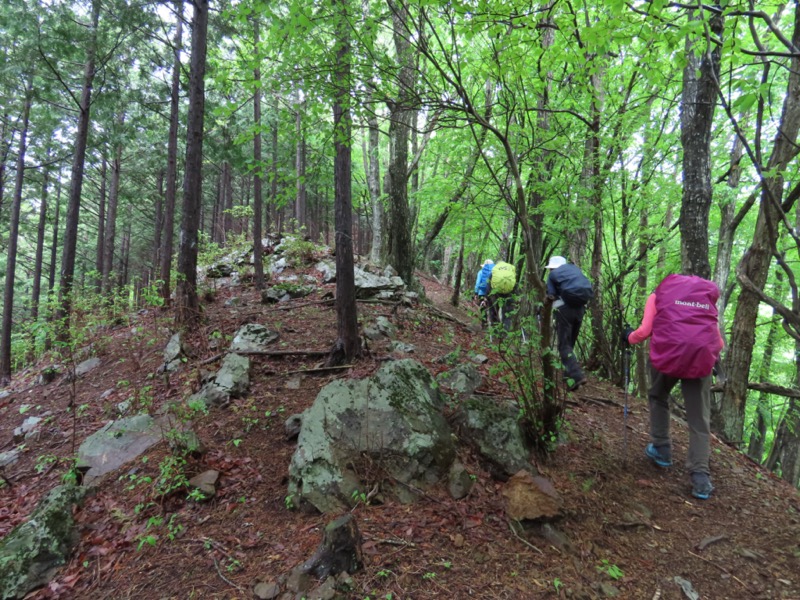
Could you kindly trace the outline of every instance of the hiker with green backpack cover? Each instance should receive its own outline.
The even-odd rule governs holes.
[[[637,344],[650,337],[650,361],[652,382],[649,394],[651,444],[646,445],[645,454],[659,467],[670,467],[672,463],[669,398],[671,391],[679,381],[685,402],[686,417],[689,430],[689,446],[686,463],[691,479],[693,496],[699,499],[708,499],[714,489],[710,479],[710,407],[712,371],[724,345],[719,327],[716,303],[719,297],[719,289],[715,283],[696,276],[672,274],[666,277],[646,301],[642,322],[637,331],[627,327],[623,339],[624,345]]]
[[[495,323],[500,322],[506,330],[510,330],[511,316],[514,307],[512,296],[515,290],[517,281],[515,266],[507,262],[499,261],[492,268],[488,283],[488,305],[491,321]]]

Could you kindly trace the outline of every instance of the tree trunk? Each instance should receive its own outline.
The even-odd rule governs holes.
[[[107,172],[107,161],[104,155],[101,160],[100,181],[99,197],[98,220],[98,229],[96,249],[96,281],[95,286],[98,293],[102,292],[102,276],[103,270],[105,233],[106,217],[107,190],[106,186]]]
[[[800,482],[800,401],[792,397],[786,412],[775,433],[773,445],[765,466],[772,471],[780,469],[780,476],[796,488]]]
[[[206,61],[209,0],[193,0],[194,7],[190,79],[190,96],[187,123],[187,137],[185,167],[183,207],[178,265],[179,280],[176,290],[176,325],[183,327],[190,327],[199,324],[200,309],[196,286],[197,280],[198,233],[202,195],[202,161],[204,113],[204,84]]]
[[[180,57],[182,46],[183,0],[176,0],[175,10],[177,15],[175,36],[173,45],[174,59],[172,74],[170,98],[170,121],[167,145],[167,159],[166,186],[164,202],[163,239],[160,255],[160,265],[161,295],[164,301],[164,306],[169,306],[171,299],[171,269],[173,256],[175,211],[177,187],[177,171],[180,81],[181,66]]]
[[[295,159],[296,167],[296,187],[295,210],[295,218],[297,222],[297,227],[302,228],[307,225],[306,214],[306,195],[305,172],[306,167],[305,158],[305,142],[302,124],[302,120],[304,104],[300,97],[300,93],[298,89],[297,96],[295,119],[296,151]]]
[[[466,209],[462,221],[461,239],[456,266],[453,287],[453,293],[451,297],[451,303],[454,307],[458,307],[462,282],[464,259],[466,220]]]
[[[761,464],[763,457],[765,440],[768,422],[767,416],[769,409],[770,394],[762,391],[758,396],[754,426],[749,439],[747,454],[754,460]],[[763,353],[763,356],[759,371],[759,382],[766,382],[769,378],[772,360],[780,323],[780,319],[775,311],[773,311],[773,318],[769,325],[769,330]]]
[[[253,180],[253,191],[254,195],[253,204],[254,213],[253,224],[253,234],[254,250],[253,254],[254,266],[254,281],[256,289],[261,290],[264,286],[264,275],[262,251],[262,214],[263,200],[261,172],[263,168],[262,161],[261,116],[261,73],[257,62],[254,71],[254,125],[255,129],[254,142],[254,162],[255,168]],[[254,46],[256,55],[260,57],[260,41],[259,18],[256,14],[253,19]]]
[[[681,234],[681,249],[682,269],[685,274],[697,275],[706,279],[712,278],[709,260],[708,222],[712,198],[712,190],[710,172],[710,142],[720,69],[721,45],[714,42],[698,56],[695,47],[696,41],[687,40],[686,54],[687,62],[684,72],[681,112],[681,139],[683,151],[683,190],[679,226]],[[721,14],[713,14],[709,21],[710,32],[716,40],[721,40],[724,20]],[[689,19],[703,18],[692,14]]]
[[[105,232],[102,272],[102,293],[107,296],[111,293],[112,285],[111,277],[116,239],[116,225],[119,197],[121,169],[122,143],[117,146],[112,166],[112,171]],[[119,119],[120,128],[124,123],[125,117],[123,113]]]
[[[798,154],[797,138],[800,125],[800,57],[794,56],[791,61],[781,118],[768,164],[758,170],[766,174],[761,181],[762,195],[752,243],[737,267],[737,280],[746,281],[763,291],[778,234],[777,225],[781,210],[786,165]],[[755,340],[755,328],[760,300],[755,293],[741,289],[734,318],[732,322],[731,339],[725,362],[725,370],[728,376],[719,408],[712,411],[712,427],[728,441],[737,444],[742,442],[744,419],[747,397],[747,386]],[[792,42],[796,48],[800,43],[800,7],[795,6]]]
[[[415,88],[414,67],[414,58],[408,36],[407,27],[411,20],[407,4],[388,0],[392,14],[393,36],[399,69],[397,97],[390,102],[390,123],[389,127],[390,147],[389,177],[390,223],[389,262],[408,285],[413,282],[414,263],[413,241],[411,235],[411,218],[408,199],[408,149],[411,117],[413,112],[412,101],[412,93]]]
[[[741,171],[741,162],[743,151],[743,144],[737,135],[734,140],[730,155],[730,168],[727,181],[728,188],[732,190],[731,194],[720,203],[720,221],[713,280],[717,283],[721,293],[717,304],[721,330],[725,331],[724,320],[724,313],[726,308],[727,290],[731,264],[734,236],[737,227],[734,222],[736,205],[735,198],[735,190],[738,189]]]
[[[357,307],[355,294],[352,231],[351,164],[351,136],[350,89],[351,85],[350,46],[348,23],[347,0],[334,0],[334,6],[338,13],[335,18],[335,95],[333,107],[335,160],[334,164],[335,208],[336,292],[337,332],[338,336],[327,362],[328,366],[336,365],[353,359],[361,354],[361,342],[358,334]]]
[[[2,321],[0,335],[0,385],[4,386],[11,382],[11,347],[15,275],[19,232],[20,214],[22,201],[29,120],[33,95],[33,72],[32,70],[27,82],[20,125],[20,136],[16,172],[14,196],[12,201],[9,236],[7,252]]]
[[[272,143],[271,166],[270,199],[270,209],[275,211],[275,220],[278,220],[278,204],[277,200],[278,192],[278,137],[279,115],[279,98],[276,91],[273,100],[273,118],[271,122],[271,139]],[[269,224],[268,223],[265,231],[271,234]],[[268,209],[267,214],[270,214]]]
[[[373,112],[368,117],[368,159],[367,182],[372,210],[372,243],[370,255],[370,260],[376,264],[382,263],[383,227],[382,223],[383,215],[383,203],[381,198],[380,179],[379,136],[380,132],[377,117]]]
[[[54,215],[52,233],[52,241],[50,251],[50,260],[48,278],[48,296],[52,298],[55,288],[56,270],[59,234],[61,187],[60,182],[57,177],[56,186],[56,203],[54,209]],[[48,317],[52,318],[52,312]]]
[[[159,269],[163,227],[164,219],[164,181],[165,173],[164,169],[160,169],[157,174],[157,185],[155,213],[155,219],[153,251],[151,275],[148,278],[148,285],[152,284],[153,280],[159,278],[156,274]]]
[[[91,31],[86,52],[86,61],[84,69],[82,90],[78,108],[79,114],[73,156],[70,187],[64,236],[64,244],[60,277],[60,291],[59,308],[56,314],[56,319],[61,321],[59,325],[59,337],[66,341],[69,328],[69,317],[71,309],[71,294],[75,269],[76,253],[79,219],[84,173],[84,166],[89,133],[92,86],[94,81],[97,44],[97,34],[100,11],[100,0],[92,0]]]
[[[232,229],[232,218],[231,209],[233,205],[232,195],[233,195],[231,164],[227,161],[222,162],[222,169],[220,179],[220,199],[219,203],[220,209],[220,220],[222,224],[222,230],[219,242],[223,243],[227,241]]]
[[[39,218],[37,230],[37,235],[33,285],[31,299],[31,317],[34,322],[38,319],[41,290],[41,286],[44,246],[46,231],[46,221],[48,206],[48,202],[50,171],[49,166],[43,169],[42,191],[41,202],[39,209]],[[50,149],[48,149],[46,155],[49,160],[50,154]]]

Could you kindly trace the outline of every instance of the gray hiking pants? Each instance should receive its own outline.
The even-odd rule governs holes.
[[[582,323],[586,306],[574,307],[564,304],[554,310],[557,337],[558,351],[563,364],[565,377],[573,383],[581,381],[586,377],[575,354],[574,349]]]
[[[690,473],[698,472],[710,474],[709,464],[710,452],[710,399],[711,375],[700,379],[680,379],[663,374],[651,365],[652,384],[649,392],[650,428],[652,443],[656,446],[671,445],[670,426],[669,393],[680,380],[685,406],[686,414],[689,430],[689,445],[686,466]]]

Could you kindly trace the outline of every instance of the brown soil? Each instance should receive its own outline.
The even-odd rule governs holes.
[[[673,578],[684,578],[703,599],[800,598],[800,497],[797,491],[717,440],[712,441],[715,494],[705,502],[690,497],[688,475],[680,463],[688,443],[684,424],[674,422],[676,466],[663,471],[644,458],[648,415],[645,401],[632,397],[627,443],[623,434],[623,392],[607,382],[593,380],[570,398],[563,444],[537,466],[564,498],[563,516],[552,525],[561,537],[535,526],[522,536],[515,534],[504,512],[503,483],[493,480],[466,451],[461,459],[478,480],[466,500],[453,501],[444,490],[430,492],[418,505],[358,505],[353,511],[364,539],[365,569],[353,575],[352,599],[603,598],[617,590],[619,599],[688,599]],[[351,369],[301,376],[299,390],[286,387],[296,371],[321,366],[317,357],[253,357],[251,394],[193,423],[209,452],[201,459],[189,459],[188,476],[213,468],[222,473],[217,498],[200,504],[185,500],[185,492],[158,499],[149,485],[108,477],[77,513],[82,538],[72,560],[47,588],[29,594],[30,598],[142,599],[195,598],[252,598],[256,581],[274,581],[314,554],[324,526],[337,515],[305,515],[285,509],[287,468],[296,442],[286,440],[283,420],[309,406],[322,387],[337,377],[360,378],[372,373],[389,355],[385,345],[376,342]],[[0,537],[26,518],[42,495],[60,481],[77,444],[113,417],[113,406],[152,385],[152,411],[197,389],[201,362],[218,353],[244,322],[260,322],[281,332],[276,349],[328,350],[336,332],[334,307],[320,301],[324,287],[311,297],[278,306],[263,306],[253,288],[220,288],[214,301],[205,303],[205,325],[188,339],[194,356],[168,383],[157,372],[172,316],[155,311],[134,315],[117,327],[98,331],[91,346],[103,365],[76,383],[75,413],[69,412],[70,386],[58,380],[43,387],[33,381],[46,362],[16,376],[11,396],[0,401],[0,451],[13,447],[12,430],[23,421],[19,406],[31,405],[26,415],[50,415],[39,435],[25,442],[23,457],[2,474],[11,484],[0,487]],[[475,323],[474,313],[448,304],[452,291],[426,276],[421,279],[436,309],[420,305],[411,312],[380,304],[358,304],[361,323],[383,313],[398,327],[398,338],[417,346],[413,355],[435,374],[448,368],[440,359],[450,353],[480,351],[496,361],[479,329],[441,318],[444,310],[463,323]],[[159,462],[169,451],[163,442],[147,459],[120,472],[157,479]],[[484,365],[482,393],[510,395]],[[223,305],[234,295],[240,299],[234,308]],[[165,524],[172,520],[174,537]]]

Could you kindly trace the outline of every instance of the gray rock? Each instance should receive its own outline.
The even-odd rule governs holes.
[[[307,502],[323,513],[342,510],[354,503],[354,493],[368,491],[359,477],[371,464],[380,463],[387,476],[382,486],[385,492],[404,502],[416,500],[415,488],[425,489],[437,483],[448,471],[455,456],[451,430],[441,413],[443,402],[429,373],[417,362],[405,359],[384,364],[372,377],[362,380],[337,380],[322,389],[311,407],[303,413],[303,420],[297,447],[290,464],[288,493],[296,505],[301,506]]]
[[[224,306],[225,307],[230,308],[239,306],[241,303],[241,299],[238,297],[232,297],[225,301]]]
[[[295,377],[288,380],[284,385],[285,389],[296,390],[300,389],[301,385],[301,377]]]
[[[474,485],[474,481],[463,465],[459,460],[455,460],[451,466],[448,476],[448,490],[452,498],[457,500],[466,497]]]
[[[43,419],[39,417],[32,416],[26,418],[21,425],[14,430],[13,435],[14,442],[19,442],[32,436],[37,432],[39,425]]]
[[[27,521],[14,529],[0,541],[0,599],[15,599],[22,598],[31,591],[48,583],[54,575],[57,568],[67,563],[78,537],[74,527],[73,506],[81,501],[85,491],[78,487],[64,485],[54,489],[41,501]]]
[[[236,333],[231,344],[230,352],[256,352],[268,350],[269,346],[279,338],[279,333],[259,324],[253,323],[242,326]]]
[[[4,390],[0,391],[0,400],[3,400],[7,398],[11,395],[11,392],[7,390]]]
[[[325,261],[320,261],[314,268],[322,274],[322,281],[324,284],[335,283],[336,279],[336,270],[335,265],[329,262]]]
[[[413,344],[409,344],[401,341],[393,340],[390,344],[390,350],[394,352],[403,353],[411,353],[415,352],[416,348]]]
[[[0,452],[0,468],[3,468],[17,462],[21,454],[18,449],[15,448],[7,451]]]
[[[224,257],[221,261],[213,265],[209,266],[206,272],[206,277],[212,279],[217,279],[227,277],[233,273],[234,269],[233,265]]]
[[[279,596],[280,592],[280,586],[275,582],[260,582],[255,585],[253,592],[255,596],[260,600],[273,600]]]
[[[303,565],[299,565],[290,572],[285,585],[288,590],[296,593],[308,591],[313,585],[313,583],[311,575],[303,570]]]
[[[383,290],[396,290],[403,286],[400,278],[391,278],[384,277],[370,273],[360,268],[356,267],[354,270],[356,293],[357,298],[368,298],[376,295]],[[396,280],[399,280],[400,286],[398,287]]]
[[[83,485],[91,485],[100,477],[135,459],[162,439],[161,425],[148,415],[136,415],[111,422],[87,438],[80,446],[75,467],[84,472]]]
[[[489,358],[486,356],[482,354],[476,354],[472,356],[471,355],[470,360],[473,362],[477,364],[484,364],[488,362]]]
[[[295,439],[299,434],[302,426],[303,414],[301,413],[299,414],[295,414],[291,416],[285,421],[284,426],[285,431],[287,440]]]
[[[174,360],[179,359],[183,354],[183,346],[181,334],[182,333],[178,332],[173,334],[163,352],[163,359],[165,364],[169,363]]]
[[[288,267],[288,260],[284,257],[282,257],[277,260],[271,262],[270,267],[271,274],[275,275],[279,274]]]
[[[231,398],[235,398],[243,396],[249,391],[250,381],[249,375],[250,369],[250,359],[244,356],[233,353],[229,353],[224,358],[220,369],[217,373],[215,379],[215,385],[227,393]]]
[[[516,408],[512,406],[500,406],[490,399],[483,399],[477,396],[473,396],[460,405],[454,419],[460,439],[474,446],[494,477],[505,480],[522,469],[535,474],[535,469],[529,461],[530,450],[525,443],[523,433],[519,425]]]
[[[191,478],[188,482],[189,486],[200,491],[206,499],[210,499],[216,495],[216,486],[220,473],[215,470],[208,470]]]
[[[396,327],[391,323],[387,317],[383,316],[379,316],[376,320],[376,326],[386,337],[393,338],[396,336]]]
[[[474,365],[470,364],[461,364],[451,371],[443,372],[437,376],[437,382],[441,385],[443,389],[454,392],[457,396],[462,397],[471,396],[480,385],[482,381],[482,377]]]
[[[283,290],[275,287],[269,287],[261,292],[261,302],[264,304],[272,304],[282,302],[286,302],[292,298]]]
[[[225,405],[230,401],[230,395],[218,386],[213,381],[206,384],[196,393],[191,395],[187,400],[188,406],[194,406],[199,404],[207,408]]]
[[[96,357],[93,357],[82,362],[76,366],[75,371],[75,377],[81,377],[87,374],[98,367],[101,363],[100,359]]]

